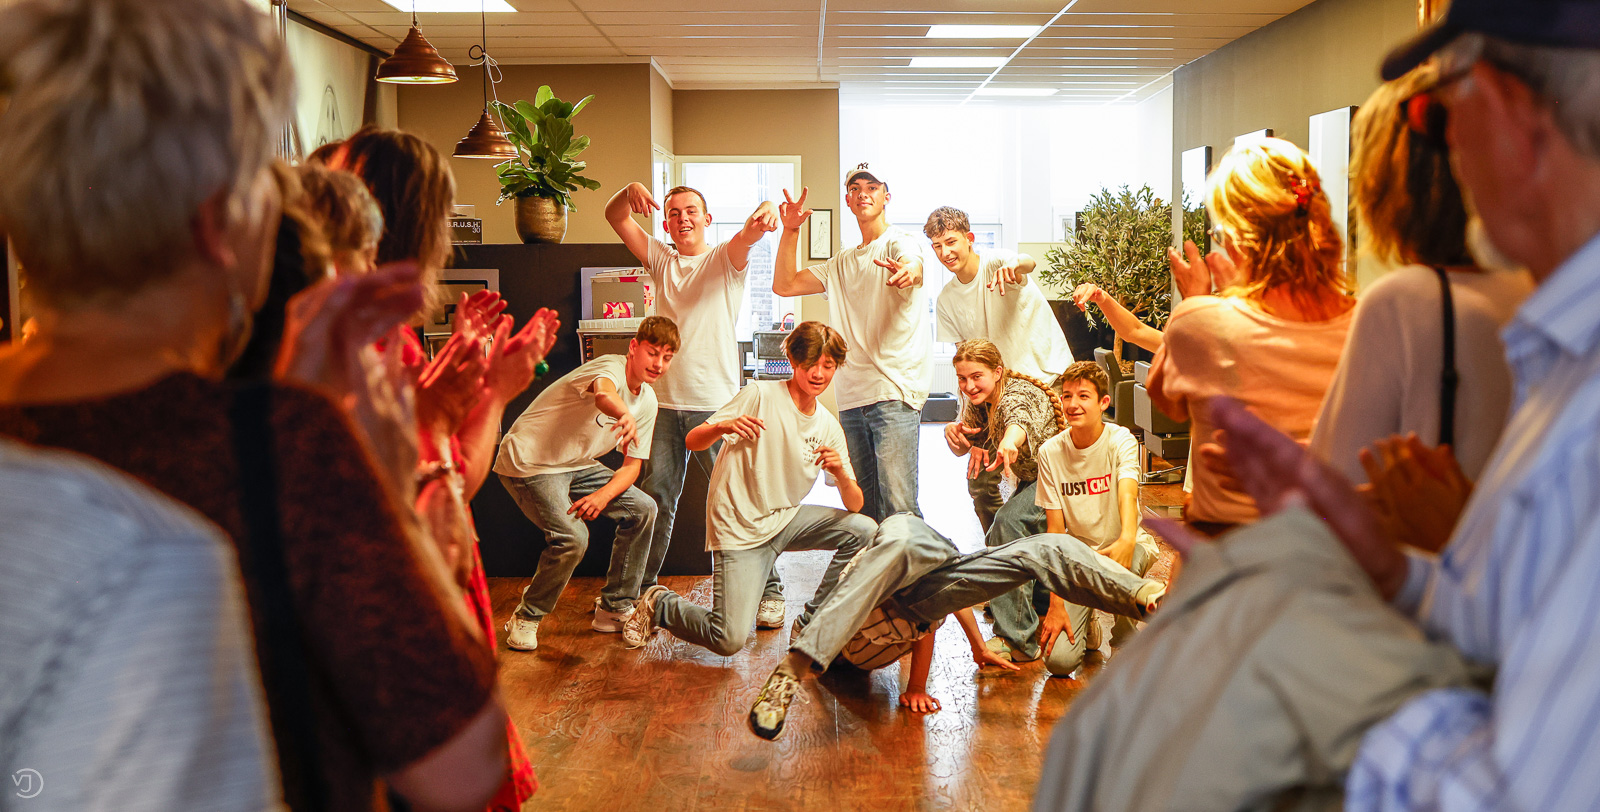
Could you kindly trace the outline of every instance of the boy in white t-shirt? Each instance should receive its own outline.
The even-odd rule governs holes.
[[[1086,361],[1073,364],[1062,375],[1062,393],[1069,429],[1044,444],[1038,452],[1039,470],[1036,503],[1045,510],[1048,534],[1069,534],[1136,575],[1144,576],[1160,552],[1153,538],[1140,527],[1138,495],[1141,468],[1137,441],[1125,427],[1103,422],[1104,411],[1110,407],[1109,376],[1096,362]],[[1011,628],[1023,629],[1023,639],[1004,641],[1023,658],[1044,651],[1048,670],[1057,675],[1069,674],[1079,666],[1086,649],[1099,647],[1099,628],[1087,606],[1067,602],[1053,592],[1048,595],[1049,607],[1041,621],[1034,598],[1044,591],[1022,588],[990,601],[992,610],[1018,621]],[[1122,615],[1113,626],[1112,645],[1121,645],[1136,628],[1135,620]],[[1057,636],[1070,627],[1067,644],[1063,645]]]
[[[797,250],[800,227],[812,213],[804,207],[807,189],[795,200],[785,191],[786,202],[778,207],[783,230],[775,263],[773,292],[779,296],[828,295],[830,323],[838,328],[851,350],[849,362],[840,370],[837,400],[851,460],[866,498],[863,513],[878,522],[897,511],[921,514],[917,496],[920,414],[931,384],[931,337],[926,325],[927,306],[920,246],[913,235],[890,225],[884,211],[890,198],[887,185],[874,176],[863,162],[845,175],[845,202],[856,217],[863,239],[858,246],[844,249],[824,264],[799,269]]]
[[[604,355],[586,363],[546,387],[515,422],[502,441],[493,470],[529,519],[544,532],[547,544],[534,575],[506,628],[508,648],[535,650],[539,623],[554,607],[589,543],[586,522],[602,516],[618,522],[607,579],[596,604],[591,628],[603,632],[619,632],[638,595],[656,509],[655,502],[633,485],[650,450],[658,403],[650,385],[668,369],[679,346],[679,331],[670,319],[656,315],[643,320],[625,355]],[[624,464],[614,472],[597,460],[612,449],[624,450]]]
[[[738,393],[741,367],[735,329],[745,290],[747,265],[751,248],[778,225],[776,205],[768,200],[758,205],[735,237],[711,247],[706,241],[706,228],[713,222],[702,193],[684,185],[669,190],[659,205],[642,183],[630,183],[612,197],[605,210],[607,220],[633,255],[649,270],[656,285],[656,313],[679,325],[681,350],[672,366],[653,386],[658,405],[649,461],[642,474],[641,489],[656,501],[657,512],[640,588],[654,585],[670,545],[678,506],[691,456],[709,473],[715,451],[690,453],[685,446],[686,436]],[[767,588],[758,622],[764,628],[779,628],[785,620],[781,584],[774,576]],[[655,209],[663,209],[663,227],[672,244],[653,238],[631,215],[649,215]]]
[[[725,441],[712,473],[707,502],[707,546],[713,556],[713,606],[709,611],[658,585],[645,590],[623,632],[629,646],[642,646],[658,627],[725,657],[741,649],[750,635],[763,590],[778,556],[788,550],[835,550],[815,594],[795,623],[801,629],[837,583],[841,569],[872,539],[878,524],[860,513],[864,498],[847,457],[838,451],[846,439],[837,420],[817,402],[847,355],[841,334],[820,322],[803,322],[785,339],[784,348],[794,371],[789,381],[754,381],[686,438],[689,449],[707,449],[720,437]],[[823,471],[833,479],[848,511],[802,503]]]
[[[943,206],[930,214],[923,229],[940,261],[955,275],[941,290],[936,304],[937,340],[952,343],[985,338],[998,348],[1008,367],[1050,384],[1074,361],[1069,345],[1044,293],[1029,279],[1037,264],[1031,256],[1002,249],[977,250],[967,213]],[[1003,503],[999,493],[1000,470],[985,471],[967,481],[981,525],[986,532]]]

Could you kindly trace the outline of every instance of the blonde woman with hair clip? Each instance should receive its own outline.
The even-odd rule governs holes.
[[[1218,394],[1239,399],[1270,424],[1303,442],[1307,439],[1340,357],[1355,302],[1342,267],[1343,243],[1320,178],[1305,152],[1286,140],[1269,138],[1234,146],[1210,176],[1206,201],[1216,239],[1238,270],[1231,283],[1216,294],[1188,297],[1174,309],[1146,386],[1154,403],[1173,418],[1194,420],[1193,436],[1205,442],[1214,433],[1205,401]],[[1216,472],[1203,467],[1193,473],[1193,491],[1184,517],[1192,527],[1213,535],[1259,516],[1253,500]]]

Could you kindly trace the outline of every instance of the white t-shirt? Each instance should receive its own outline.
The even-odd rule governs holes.
[[[652,238],[649,245],[648,263],[657,288],[657,314],[671,319],[678,327],[681,344],[668,371],[652,385],[661,408],[686,411],[712,411],[732,398],[739,389],[740,365],[735,328],[747,277],[744,269],[734,268],[728,253],[728,242],[720,243],[701,255],[683,257],[674,246]]]
[[[626,378],[626,355],[614,354],[596,358],[556,381],[543,391],[515,422],[502,441],[494,467],[496,473],[517,477],[525,477],[581,470],[597,464],[597,458],[615,449],[614,419],[599,411],[589,390],[596,380],[603,377],[612,382],[636,423],[636,436],[625,453],[629,457],[648,460],[657,408],[656,398],[649,384],[642,384],[637,396],[629,390]]]
[[[1415,432],[1428,445],[1438,444],[1443,341],[1440,287],[1436,273],[1424,266],[1409,266],[1383,276],[1362,292],[1335,376],[1328,389],[1311,436],[1310,449],[1357,483],[1367,479],[1358,451],[1389,435]],[[1512,379],[1500,333],[1535,286],[1527,273],[1458,272],[1449,274],[1455,321],[1455,363],[1460,376],[1455,405],[1455,454],[1468,478],[1476,480],[1482,472],[1507,422],[1512,398]]]
[[[998,249],[978,253],[979,271],[969,283],[952,278],[944,285],[936,305],[938,340],[951,343],[974,339],[987,339],[997,346],[1008,367],[1050,383],[1074,361],[1063,332],[1042,290],[1031,281],[1031,274],[1024,276],[1019,284],[1004,286],[1004,295],[998,290],[989,290],[988,285],[1003,264],[1016,261],[1019,255],[1007,250]]]
[[[1130,431],[1119,425],[1106,423],[1100,437],[1087,448],[1079,449],[1073,444],[1070,431],[1064,431],[1045,443],[1039,450],[1039,476],[1036,491],[1036,503],[1040,508],[1063,511],[1067,532],[1100,549],[1119,539],[1122,529],[1118,500],[1118,483],[1124,479],[1140,479],[1139,445]]]
[[[816,449],[824,445],[840,453],[846,478],[854,479],[842,428],[834,416],[819,404],[812,415],[802,414],[789,393],[787,381],[760,381],[750,383],[708,420],[718,422],[746,414],[760,418],[766,426],[755,442],[727,433],[709,480],[707,510],[707,550],[741,550],[757,547],[772,539],[787,525],[823,470],[816,462]]]
[[[931,338],[926,327],[926,292],[923,286],[902,290],[885,284],[892,273],[874,262],[880,259],[921,260],[921,247],[911,233],[892,227],[866,246],[846,248],[825,263],[808,269],[824,284],[830,308],[830,324],[840,331],[848,346],[847,362],[838,372],[835,382],[837,405],[841,411],[898,399],[919,410],[925,402],[932,381]]]

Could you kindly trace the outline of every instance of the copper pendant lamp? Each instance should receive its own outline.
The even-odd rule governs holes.
[[[423,36],[417,24],[415,6],[413,2],[412,25],[405,38],[396,48],[393,54],[384,60],[378,67],[375,79],[380,82],[400,84],[442,84],[455,82],[458,78],[454,68]]]
[[[457,144],[452,157],[482,159],[503,160],[517,158],[517,150],[490,116],[488,103],[491,78],[490,73],[496,64],[486,51],[486,10],[481,7],[482,44],[474,46],[468,54],[483,66],[484,107],[479,120]]]

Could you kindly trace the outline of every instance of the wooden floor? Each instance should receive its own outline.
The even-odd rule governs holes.
[[[928,691],[944,705],[940,712],[920,716],[897,707],[899,665],[865,675],[829,675],[807,683],[778,742],[766,742],[748,732],[745,716],[760,686],[787,648],[787,629],[756,632],[742,652],[724,658],[661,633],[643,650],[626,650],[617,635],[597,634],[587,627],[601,579],[575,579],[540,629],[540,648],[534,652],[509,651],[502,648],[502,690],[538,770],[541,788],[527,809],[550,810],[954,810],[1026,810],[1053,724],[1106,660],[1093,652],[1075,678],[1050,678],[1038,662],[1017,673],[977,670],[962,634],[953,622],[941,629]],[[939,426],[924,426],[920,501],[929,522],[967,551],[982,546],[981,534],[961,477],[962,468],[943,446]],[[792,619],[818,584],[828,553],[788,553],[779,560]],[[515,607],[523,580],[491,579],[496,615],[503,622]],[[710,605],[709,577],[663,578],[665,584],[702,605]],[[1142,498],[1153,511],[1177,502],[1178,486],[1148,486]],[[1164,577],[1170,554],[1159,562],[1151,577]],[[837,498],[818,489],[819,502]]]

